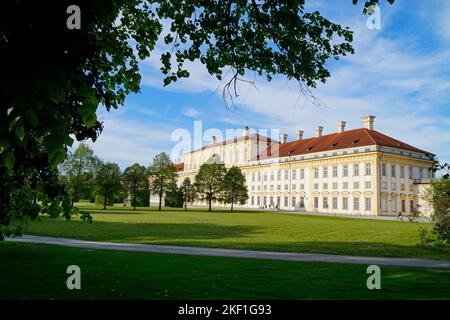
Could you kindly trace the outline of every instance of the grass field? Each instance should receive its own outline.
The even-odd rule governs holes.
[[[450,271],[413,268],[381,267],[381,290],[368,290],[366,286],[366,266],[295,262],[161,254],[119,252],[115,251],[79,249],[47,245],[3,242],[0,246],[0,299],[450,299]],[[75,264],[81,268],[81,290],[67,290],[65,283],[67,278],[66,267]]]
[[[84,205],[83,209],[91,211],[95,222],[89,225],[74,217],[72,221],[54,220],[43,217],[41,222],[33,222],[24,232],[28,234],[74,238],[88,240],[173,245],[213,247],[294,252],[299,252],[392,257],[413,257],[443,259],[450,259],[450,248],[438,249],[426,248],[419,245],[420,241],[418,231],[419,225],[428,226],[430,224],[393,221],[298,215],[277,213],[251,212],[246,211],[233,213],[221,211],[211,213],[198,209],[186,212],[182,210],[171,210],[159,212],[151,208],[140,208],[135,213],[128,208],[110,207],[104,211],[95,206]]]

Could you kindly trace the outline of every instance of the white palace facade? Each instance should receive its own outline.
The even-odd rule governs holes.
[[[213,138],[209,145],[185,154],[180,162],[175,165],[179,174],[179,184],[188,176],[193,182],[200,166],[214,155],[220,159],[226,167],[239,166],[245,176],[249,195],[247,203],[240,207],[272,210],[357,215],[394,215],[400,212],[407,214],[417,207],[424,210],[427,206],[422,193],[433,176],[433,154],[424,151],[374,130],[374,116],[362,117],[363,127],[346,131],[344,120],[338,123],[336,132],[329,134],[323,134],[323,127],[319,126],[314,137],[303,139],[303,131],[299,130],[294,141],[287,142],[287,134],[282,134],[280,142],[258,134],[251,134],[246,127],[241,137],[218,142]]]

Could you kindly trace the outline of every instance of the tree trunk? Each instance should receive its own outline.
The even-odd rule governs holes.
[[[209,206],[208,211],[211,212],[212,211],[211,206],[212,201],[212,197],[210,196],[208,200]]]
[[[158,211],[161,211],[162,205],[162,193],[163,195],[162,189],[160,189],[159,196],[159,204]]]
[[[106,192],[104,195],[104,205],[103,210],[106,210],[107,196]]]
[[[185,196],[184,203],[184,210],[187,211],[187,199]]]
[[[136,191],[135,189],[137,188],[133,188],[133,200],[132,198],[133,204],[133,209],[135,212],[136,208]]]
[[[233,212],[234,200],[234,190],[232,190],[231,203],[231,212]]]

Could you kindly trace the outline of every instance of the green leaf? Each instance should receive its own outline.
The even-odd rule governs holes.
[[[18,116],[12,120],[9,126],[9,132],[11,132],[15,127],[17,123],[21,118],[21,116]]]
[[[15,133],[19,140],[22,141],[24,139],[25,135],[24,127],[22,122],[20,119],[16,124],[15,129]]]
[[[13,110],[13,107],[11,107],[7,109],[7,115],[9,116]]]
[[[56,168],[58,164],[62,163],[65,159],[66,155],[65,149],[63,148],[61,148],[56,151],[51,160],[52,167],[55,168]]]
[[[39,121],[38,118],[37,114],[31,109],[29,109],[26,111],[25,118],[28,124],[35,128],[37,127]]]
[[[82,117],[83,123],[87,126],[85,127],[90,128],[94,126],[97,120],[96,114],[95,113],[87,116],[84,116]]]
[[[51,95],[50,99],[55,103],[59,103],[65,101],[65,94],[63,90],[61,89],[56,89]]]
[[[12,152],[7,152],[9,153],[5,153],[2,157],[2,164],[7,168],[10,170],[13,168],[14,164],[14,156]]]
[[[10,145],[8,140],[4,139],[5,140],[1,140],[0,143],[0,154],[7,150],[7,149],[9,146]]]

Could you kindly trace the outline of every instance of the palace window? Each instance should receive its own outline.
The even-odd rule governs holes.
[[[381,174],[382,176],[386,176],[386,164],[382,164],[381,167]]]
[[[318,205],[319,201],[318,197],[314,197],[314,209],[318,209]]]
[[[288,207],[288,197],[284,197],[284,207]]]
[[[337,182],[333,182],[332,185],[333,190],[339,189],[338,188],[338,183]]]
[[[281,185],[279,183],[277,186],[277,190],[281,191],[279,190],[281,190]]]
[[[343,189],[347,190],[348,188],[348,182],[343,182]]]
[[[318,178],[319,176],[319,169],[318,168],[314,168],[314,178]]]
[[[277,179],[278,181],[281,180],[281,170],[278,170],[277,173]]]
[[[353,198],[353,210],[359,210],[359,199],[360,198],[357,197]]]
[[[359,181],[358,183],[357,181],[353,183],[353,189],[359,189]]]
[[[300,169],[300,179],[304,179],[305,177],[305,173],[304,169]]]
[[[296,204],[296,197],[292,197],[292,205],[295,210]]]
[[[254,196],[252,196],[251,199],[251,204],[253,207],[254,203]]]
[[[292,190],[296,190],[296,184],[293,184],[292,186]]]
[[[343,208],[344,210],[348,210],[348,199],[347,197],[343,197]]]
[[[333,177],[337,177],[338,175],[338,167],[337,166],[333,166],[333,170],[332,168],[333,174],[332,172]]]
[[[366,211],[370,211],[371,209],[371,198],[365,198],[365,209]]]
[[[366,181],[365,184],[365,189],[370,189],[371,187],[371,182],[370,181]]]
[[[328,197],[323,197],[323,207],[324,209],[328,209]]]
[[[284,178],[286,181],[289,177],[289,172],[290,171],[286,170],[284,172]]]
[[[405,167],[404,166],[400,166],[400,177],[403,178],[405,177]]]
[[[359,176],[359,164],[354,164],[354,176]]]
[[[252,182],[255,182],[255,173],[252,173]]]
[[[258,195],[257,200],[257,205],[260,206],[260,198]]]
[[[395,177],[396,175],[396,169],[394,164],[391,164],[391,177]]]
[[[314,190],[318,190],[318,183],[314,183]]]
[[[300,197],[300,202],[299,206],[300,208],[304,208],[305,207],[304,198],[305,197]]]
[[[413,179],[413,167],[409,167],[409,179]]]
[[[343,176],[346,176],[344,177],[348,176],[348,165],[344,165],[343,168]]]
[[[304,190],[304,184],[300,184],[300,190]]]
[[[333,197],[332,200],[332,207],[333,209],[337,209],[338,205],[338,199],[337,197]]]
[[[323,189],[326,190],[328,189],[328,184],[327,183],[323,183]]]
[[[326,178],[328,177],[328,167],[323,167],[323,177]]]
[[[294,169],[292,172],[292,179],[294,179],[295,181],[297,174],[297,170]]]
[[[274,181],[274,172],[272,171],[270,175],[270,181]]]
[[[369,176],[370,174],[371,176],[371,165],[370,163],[366,163],[365,168],[365,175]]]
[[[289,189],[288,184],[285,184],[284,186],[284,190],[288,190]]]

